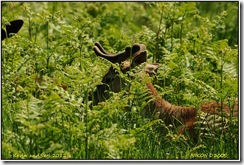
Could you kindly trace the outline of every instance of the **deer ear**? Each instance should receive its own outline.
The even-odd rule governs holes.
[[[145,67],[145,72],[150,75],[155,74],[156,73],[158,68],[159,68],[159,64],[157,63],[153,64],[147,64]]]
[[[5,32],[2,28],[1,31],[1,40],[5,39],[6,37],[11,37],[11,35],[9,34],[13,33],[17,33],[21,28],[24,22],[23,20],[15,20],[13,21],[12,22],[11,20],[10,25],[6,25],[6,34]],[[7,36],[6,35],[7,33]]]
[[[146,62],[147,58],[147,51],[144,51],[142,52],[133,58],[132,63],[137,64],[135,65],[139,65],[145,62]]]

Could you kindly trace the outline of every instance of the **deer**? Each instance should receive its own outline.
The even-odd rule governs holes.
[[[184,107],[173,105],[160,96],[152,83],[150,79],[144,83],[148,91],[148,95],[152,98],[149,102],[149,111],[152,110],[159,114],[159,118],[166,122],[166,123],[171,124],[175,121],[180,122],[182,126],[177,130],[181,134],[187,132],[193,135],[194,133],[194,125],[197,113],[196,109],[192,107]],[[142,44],[135,43],[132,47],[126,47],[124,51],[117,54],[108,53],[104,49],[97,41],[94,45],[94,51],[97,56],[108,61],[112,63],[116,63],[121,64],[120,69],[123,74],[127,72],[133,68],[142,64],[147,61],[147,56],[146,45]],[[117,74],[115,70],[112,65],[105,75],[102,80],[102,85],[98,85],[96,90],[94,93],[99,101],[103,101],[107,99],[108,95],[106,94],[106,90],[110,90],[116,93],[122,90],[125,84],[118,74]],[[155,64],[146,64],[144,69],[140,74],[144,77],[149,77],[159,69],[159,64]]]
[[[1,40],[5,40],[3,39],[8,38],[12,37],[12,33],[13,34],[19,33],[18,32],[21,28],[23,25],[24,21],[19,19],[20,20],[17,20],[11,21],[9,25],[6,25],[5,29],[2,28],[1,31]]]
[[[131,66],[128,60],[127,60],[130,56],[131,53],[135,55],[140,53],[141,52],[145,53],[145,45],[141,44],[134,44],[132,48],[127,46],[125,49],[125,51],[115,54],[110,53],[106,52],[103,48],[99,43],[95,43],[94,47],[94,51],[98,57],[100,57],[112,63],[116,63],[121,64],[123,61],[123,65],[121,69],[122,73],[126,73],[131,68],[129,67],[137,65],[133,61]],[[110,67],[110,68],[102,80],[102,84],[98,85],[96,90],[94,93],[95,106],[98,102],[101,102],[107,100],[109,96],[107,92],[106,92],[110,87],[113,92],[118,93],[124,87],[124,83],[117,73],[116,74],[116,70],[112,67]]]
[[[221,116],[222,114],[226,116],[232,115],[234,117],[238,117],[238,101],[235,101],[234,105],[231,107],[228,105],[224,103],[222,103],[222,104],[215,101],[210,101],[202,103],[200,107],[201,111],[206,113],[210,115],[219,115]]]

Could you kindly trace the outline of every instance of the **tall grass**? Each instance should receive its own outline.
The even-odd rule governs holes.
[[[144,3],[130,2],[29,2],[2,2],[2,17],[9,21],[19,18],[24,20],[24,27],[14,37],[2,41],[2,152],[2,159],[135,159],[155,159],[159,160],[176,159],[239,159],[239,151],[238,118],[231,116],[214,116],[198,111],[196,127],[197,142],[186,134],[180,136],[174,125],[167,125],[161,120],[145,111],[149,98],[142,78],[137,76],[143,66],[134,69],[126,75],[122,75],[127,85],[120,93],[112,93],[108,100],[93,106],[92,94],[100,83],[111,64],[106,61],[96,57],[93,51],[93,44],[98,41],[110,52],[116,52],[121,51],[128,45],[135,42],[143,43],[147,46],[149,62],[156,61],[161,65],[153,81],[160,95],[174,104],[192,106],[198,108],[201,103],[208,100],[216,100],[224,103],[228,102],[228,98],[238,98],[238,53],[237,46],[227,44],[232,42],[217,36],[211,37],[220,29],[225,28],[228,37],[233,32],[232,28],[237,11],[238,4],[234,2],[226,2],[234,9],[228,12],[228,17],[219,16],[216,10],[214,21],[198,12],[208,12],[201,8],[201,2],[170,2]],[[216,25],[222,20],[232,25],[221,27]],[[229,101],[229,108],[233,107],[233,103]],[[218,6],[220,2],[216,2],[211,5]],[[225,10],[220,6],[219,11]],[[232,15],[231,19],[225,20]]]

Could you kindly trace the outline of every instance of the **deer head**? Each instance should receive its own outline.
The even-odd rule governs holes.
[[[126,47],[125,50],[117,54],[107,53],[99,43],[95,43],[94,50],[95,54],[100,57],[109,61],[112,63],[116,63],[120,64],[120,69],[122,73],[125,73],[136,66],[137,66],[145,62],[146,62],[147,56],[146,46],[143,44],[135,44],[131,47]],[[107,92],[106,91],[110,90],[114,92],[120,92],[121,90],[124,86],[125,85],[123,79],[121,79],[115,68],[112,65],[102,80],[102,84],[97,86],[97,88],[94,94],[95,99],[95,103],[100,102],[105,100],[109,97]],[[147,64],[145,67],[145,72],[146,72],[151,75],[152,74],[156,71],[159,66],[158,64]]]
[[[6,27],[4,30],[2,27],[1,32],[1,40],[5,40],[3,39],[8,38],[12,36],[11,34],[16,34],[21,28],[24,22],[22,21],[24,20],[13,20],[15,21],[11,21],[10,24],[11,25],[6,25]]]

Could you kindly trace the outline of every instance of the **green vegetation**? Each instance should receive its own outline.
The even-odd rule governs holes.
[[[238,118],[231,116],[212,116],[201,113],[199,107],[202,103],[210,100],[225,103],[233,110],[234,101],[238,96],[238,2],[24,2],[2,2],[2,25],[16,19],[24,19],[24,24],[21,30],[13,37],[2,41],[2,114],[1,118],[2,154],[2,159],[149,159],[157,159],[161,160],[174,159],[239,159],[239,141]],[[161,64],[153,82],[161,96],[174,105],[197,107],[198,111],[196,130],[197,141],[193,141],[190,136],[177,134],[177,129],[167,125],[161,120],[156,117],[148,117],[144,110],[147,104],[146,94],[147,90],[138,77],[131,79],[128,75],[123,76],[128,85],[120,93],[111,93],[111,98],[94,106],[90,97],[111,65],[110,63],[97,57],[93,51],[94,42],[100,42],[108,52],[118,52],[136,42],[146,44],[148,52],[148,63],[156,62]],[[137,73],[132,71],[128,74]]]

